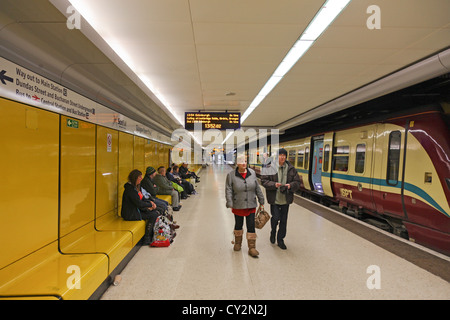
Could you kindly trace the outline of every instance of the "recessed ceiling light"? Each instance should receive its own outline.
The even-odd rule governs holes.
[[[241,125],[258,106],[264,99],[277,85],[281,80],[297,62],[310,48],[314,43],[323,33],[335,19],[345,8],[349,4],[351,0],[327,0],[311,22],[299,38],[261,90],[241,117]]]

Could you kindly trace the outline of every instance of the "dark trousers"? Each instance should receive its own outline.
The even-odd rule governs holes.
[[[271,216],[271,223],[272,233],[275,234],[277,229],[278,224],[279,222],[279,227],[277,235],[277,242],[281,241],[285,238],[287,230],[287,224],[289,205],[281,205],[273,204],[275,205],[270,205],[272,218]]]
[[[160,214],[161,213],[157,210],[150,211],[146,210],[141,212],[142,217],[146,222],[146,227],[143,242],[144,245],[148,245],[152,242],[153,236],[153,228],[157,219]]]
[[[192,184],[186,180],[184,179],[182,179],[182,186],[187,194],[191,194],[193,192],[194,188]]]
[[[243,216],[234,215],[235,219],[235,226],[234,230],[241,230],[243,229],[244,217],[246,220],[247,233],[255,233],[255,213],[253,213],[245,217]]]

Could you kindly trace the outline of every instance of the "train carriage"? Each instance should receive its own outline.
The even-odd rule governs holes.
[[[417,113],[412,113],[374,123],[336,131],[324,132],[303,138],[285,142],[279,145],[288,151],[288,161],[296,167],[302,183],[300,192],[305,196],[315,199],[327,205],[339,206],[342,211],[351,214],[399,235],[445,253],[450,254],[450,174],[449,147],[450,135],[448,123],[448,115],[433,107]],[[249,161],[249,165],[259,173],[262,164],[255,161]],[[249,150],[250,155],[257,150]]]

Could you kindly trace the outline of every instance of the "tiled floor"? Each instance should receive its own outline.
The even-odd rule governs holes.
[[[226,174],[232,169],[228,166],[210,166],[201,172],[201,182],[196,186],[199,194],[182,201],[183,208],[174,215],[180,226],[173,244],[167,248],[142,247],[122,273],[122,281],[118,287],[110,286],[101,299],[189,299],[228,299],[232,300],[251,299],[408,299],[450,299],[450,283],[389,252],[311,212],[295,204],[290,206],[287,236],[285,240],[288,249],[284,251],[269,242],[270,224],[258,231],[257,249],[260,253],[259,259],[248,256],[245,238],[241,252],[234,252],[231,244],[234,220],[231,210],[225,207],[224,192]],[[378,284],[379,288],[369,289],[370,285]],[[374,265],[377,271],[367,270]]]

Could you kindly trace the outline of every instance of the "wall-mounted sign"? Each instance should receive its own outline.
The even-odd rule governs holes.
[[[73,91],[32,71],[1,57],[0,58],[0,96],[9,99],[68,116],[69,117],[86,121],[160,142],[167,144],[172,144],[170,137],[162,136],[144,125],[112,110]],[[78,128],[78,121],[74,120],[68,120],[67,126],[73,128]]]
[[[185,112],[185,130],[195,130],[195,124],[198,123],[202,124],[202,130],[213,129],[225,130],[228,129],[233,129],[235,130],[240,128],[240,112]]]

